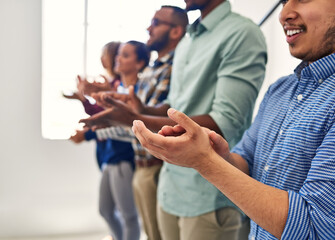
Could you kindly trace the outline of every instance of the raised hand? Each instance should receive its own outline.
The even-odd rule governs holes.
[[[146,128],[143,122],[136,120],[133,125],[133,130],[136,136],[144,147],[154,156],[165,161],[176,165],[198,169],[206,167],[206,162],[210,160],[212,155],[216,155],[213,145],[209,137],[209,130],[201,127],[196,123],[184,114],[173,109],[168,109],[168,116],[174,121],[178,123],[178,125],[174,127],[163,127],[159,134],[155,134]],[[215,145],[219,142],[214,137]]]
[[[69,139],[73,142],[77,144],[78,144],[84,141],[85,139],[85,131],[86,133],[88,129],[84,129],[82,130],[76,130],[76,133],[72,135]]]
[[[113,103],[112,99],[118,100],[126,103],[129,96],[127,95],[129,94],[118,93],[114,91],[104,91],[102,92],[94,93],[91,95],[96,101],[99,106],[106,108],[110,108],[114,106]],[[108,99],[108,101],[105,100]]]
[[[94,97],[98,104],[104,107],[110,107],[114,106],[115,100],[121,101],[127,104],[132,111],[136,113],[142,113],[144,108],[144,106],[140,99],[137,96],[134,91],[134,88],[135,87],[131,86],[127,89],[129,90],[129,94],[118,93],[113,91],[107,92],[102,92],[95,94],[91,96]]]
[[[88,84],[87,89],[88,87],[87,91],[91,92],[91,94],[96,92],[105,91],[116,91],[116,87],[114,90],[113,88],[109,82],[106,76],[102,75],[100,75],[100,79],[101,77],[104,81],[103,82],[99,82],[95,81],[91,83]]]
[[[144,106],[142,102],[137,96],[135,93],[134,86],[131,86],[127,89],[129,89],[129,94],[126,102],[131,108],[134,112],[139,113],[143,113]]]
[[[137,117],[136,115],[124,102],[113,99],[112,104],[111,102],[112,107],[107,109],[92,116],[86,119],[81,119],[80,122],[85,124],[85,126],[90,128],[94,130],[101,128],[104,128],[117,125],[126,126],[131,126],[133,120],[138,118]]]
[[[102,128],[106,128],[112,126],[113,126],[112,113],[113,108],[110,108],[93,115],[91,117],[84,119],[82,119],[78,122],[86,124],[84,126],[93,130],[99,129]]]
[[[113,90],[110,84],[105,76],[101,75],[101,76],[104,80],[104,82],[95,82],[95,81],[92,83],[87,80],[87,79],[82,77],[78,75],[77,78],[77,85],[78,91],[84,95],[86,95],[90,96],[94,93],[96,93],[102,91],[109,91]]]
[[[64,95],[62,96],[68,99],[76,99],[82,101],[82,102],[86,100],[86,98],[79,92],[72,92],[71,94],[67,94],[63,93],[62,95]]]

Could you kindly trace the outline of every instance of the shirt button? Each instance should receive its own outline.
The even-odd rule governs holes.
[[[280,130],[279,133],[281,136],[283,134],[283,130]]]
[[[323,81],[323,79],[320,79],[318,81],[320,85]]]
[[[255,237],[253,236],[249,239],[254,240],[255,240]]]
[[[267,164],[264,168],[265,171],[268,171],[269,170],[269,166]]]
[[[298,101],[301,101],[303,99],[303,95],[301,94],[300,93],[297,97]]]

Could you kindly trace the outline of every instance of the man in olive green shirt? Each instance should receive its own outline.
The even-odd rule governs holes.
[[[175,124],[172,120],[166,117],[167,110],[170,106],[190,116],[200,125],[221,133],[232,147],[238,142],[244,132],[251,123],[254,104],[265,75],[265,66],[267,59],[266,46],[264,38],[258,26],[249,20],[237,14],[231,12],[231,7],[229,1],[219,0],[187,0],[186,5],[187,10],[200,10],[202,17],[190,26],[187,33],[177,47],[175,53],[170,90],[167,101],[159,107],[142,106],[131,91],[127,101],[132,103],[133,111],[128,111],[125,107],[113,100],[109,100],[115,107],[106,111],[103,115],[91,118],[86,124],[92,126],[113,125],[116,121],[130,126],[135,119],[142,120],[148,128],[154,131],[160,130],[162,126]],[[168,240],[237,239],[242,217],[241,211],[217,189],[193,169],[176,166],[164,162],[160,175],[158,189],[158,220],[162,238]]]

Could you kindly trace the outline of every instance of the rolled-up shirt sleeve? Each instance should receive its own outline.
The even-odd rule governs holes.
[[[297,193],[292,191],[288,191],[289,195],[289,209],[288,216],[284,231],[282,235],[282,239],[334,239],[335,233],[335,208],[334,210],[335,202],[335,186],[334,181],[320,182],[307,183],[302,192]],[[306,189],[309,192],[303,193]]]
[[[234,146],[240,139],[243,133],[250,125],[252,118],[253,108],[264,78],[267,59],[266,47],[262,35],[256,34],[259,31],[253,31],[252,27],[243,30],[234,41],[228,42],[232,45],[223,49],[221,56],[222,60],[217,73],[218,80],[214,99],[211,110],[209,114],[216,123],[224,135],[230,146]]]
[[[289,209],[288,216],[284,231],[282,235],[282,239],[335,239],[335,130],[333,126],[323,140],[316,153],[316,154],[311,163],[311,167],[308,173],[308,176],[299,192],[288,191],[289,195]]]

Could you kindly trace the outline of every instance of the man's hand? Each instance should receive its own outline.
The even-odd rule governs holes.
[[[82,77],[78,75],[77,78],[77,87],[78,91],[84,95],[86,95],[90,96],[94,93],[96,93],[102,91],[109,91],[113,90],[106,78],[105,76],[101,75],[101,76],[104,80],[104,82],[100,83],[101,82],[96,82],[94,81],[93,83],[89,82],[86,78],[82,78]]]
[[[137,97],[134,91],[134,87],[130,85],[129,90],[129,94],[119,93],[118,93],[114,91],[107,91],[95,93],[91,95],[96,101],[98,105],[105,108],[109,108],[114,106],[115,100],[117,100],[127,104],[132,111],[136,113],[142,113],[144,108],[144,106],[140,99]]]
[[[204,127],[201,128],[207,133],[210,140],[210,143],[212,147],[216,152],[218,154],[223,158],[227,160],[229,158],[230,154],[229,146],[226,140],[220,135],[216,133],[216,132]],[[174,125],[176,126],[165,126],[157,133],[162,135],[163,136],[179,136],[185,133],[186,131],[184,128],[179,125]]]
[[[194,168],[196,170],[205,168],[212,155],[217,155],[213,148],[219,141],[213,136],[214,142],[211,141],[209,135],[214,135],[210,130],[201,127],[196,123],[184,114],[173,109],[168,109],[168,116],[174,121],[178,123],[178,125],[174,127],[165,126],[160,130],[159,134],[155,134],[148,130],[141,121],[134,121],[133,128],[132,128],[136,136],[144,147],[149,150],[150,153],[158,158],[170,163],[181,166]],[[215,147],[221,150],[223,149]]]
[[[137,119],[137,115],[124,103],[113,99],[111,102],[113,107],[109,108],[94,115],[86,119],[81,119],[80,122],[85,124],[85,126],[94,130],[102,128],[104,128],[117,125],[126,126],[131,126],[133,120]]]
[[[79,92],[72,92],[71,94],[67,94],[63,93],[62,95],[64,95],[62,96],[68,99],[76,99],[81,101],[83,102],[87,99]]]
[[[101,92],[93,93],[91,96],[95,99],[97,104],[102,107],[105,108],[110,108],[114,106],[113,103],[114,103],[113,99],[116,100],[126,103],[128,100],[129,96],[128,94],[118,93],[114,91],[103,91]],[[108,101],[105,100],[108,99]]]

